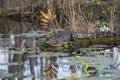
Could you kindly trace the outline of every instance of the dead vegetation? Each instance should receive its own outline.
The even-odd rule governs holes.
[[[15,9],[22,15],[20,16],[24,16],[24,13],[29,12],[35,15],[40,15],[40,11],[46,12],[49,8],[50,9],[55,12],[56,16],[57,14],[56,20],[57,24],[54,26],[57,26],[57,28],[64,28],[69,27],[71,30],[83,33],[93,33],[97,31],[98,31],[98,26],[99,28],[101,24],[105,22],[106,23],[108,24],[111,30],[111,32],[120,32],[115,30],[117,25],[117,29],[118,28],[120,27],[118,26],[120,23],[119,24],[120,10],[120,4],[119,6],[120,0],[68,0],[70,1],[64,0],[12,0],[8,2],[6,1],[1,0],[2,3],[4,3],[2,6],[1,4],[0,9],[1,13],[11,14],[7,11],[10,7]],[[6,6],[5,3],[6,3],[8,4]],[[18,4],[19,3],[21,4]]]

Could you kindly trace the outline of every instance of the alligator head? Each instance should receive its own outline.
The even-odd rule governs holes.
[[[49,39],[46,43],[52,46],[62,46],[63,45],[70,40],[70,39],[73,35],[73,32],[66,30],[62,31],[59,31],[56,35],[55,37]]]

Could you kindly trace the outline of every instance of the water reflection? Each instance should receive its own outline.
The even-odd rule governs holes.
[[[62,64],[70,61],[69,58],[71,57],[65,57],[55,56],[53,53],[52,56],[47,55],[39,56],[39,53],[42,54],[39,48],[35,46],[35,42],[36,38],[28,36],[30,37],[14,37],[14,34],[19,34],[24,33],[35,29],[30,27],[33,25],[27,22],[17,22],[9,20],[2,19],[2,21],[0,18],[0,34],[1,32],[0,39],[0,64],[4,63],[4,65],[1,65],[0,68],[1,69],[6,71],[3,73],[11,73],[15,76],[5,77],[2,79],[17,80],[49,80],[54,77],[56,77],[60,79],[62,78],[66,78],[66,79],[72,74],[77,77],[80,78],[82,74],[81,71],[81,64],[76,64],[77,60],[79,59],[75,59],[76,61],[75,63],[75,61],[71,63],[66,64]],[[120,53],[119,50],[120,49],[113,49],[113,52],[118,54],[114,54],[120,56],[118,53]],[[15,50],[11,48],[14,48],[18,50],[20,52],[16,52],[14,53],[10,51]],[[120,62],[116,62],[120,60],[115,56],[115,60],[117,59],[119,60],[115,61],[117,64],[117,66]],[[107,49],[106,51],[107,55],[110,53]],[[27,52],[24,52],[25,50]],[[21,52],[22,50],[23,52]]]
[[[22,54],[13,54],[8,51],[5,52],[5,50],[4,49],[5,49],[8,50],[8,49],[13,47],[16,48],[21,48],[21,44],[23,40],[24,39],[20,37],[14,38],[14,34],[19,34],[27,32],[31,30],[31,28],[32,30],[31,25],[33,25],[27,22],[22,22],[24,21],[18,22],[6,19],[0,19],[0,32],[1,34],[0,39],[0,43],[1,43],[0,47],[3,48],[3,49],[2,49],[0,49],[4,51],[4,53],[3,52],[1,53],[1,57],[5,59],[4,60],[2,59],[0,63],[4,62],[5,63],[11,63],[16,62],[21,63],[25,61],[23,58],[22,60],[23,56]],[[17,75],[19,76],[18,79],[18,80],[22,80],[23,79],[23,75],[24,71],[23,71],[24,69],[23,64],[19,65],[15,65],[17,64],[13,65],[8,65],[10,66],[5,65],[4,67],[5,71],[7,68],[8,72],[8,73],[12,73]],[[34,75],[35,75],[34,70],[33,72],[34,68],[33,70],[34,63],[33,65],[34,61],[34,59],[30,58],[32,59],[29,59],[30,63],[30,68],[33,68],[29,70],[31,70],[31,74]],[[9,80],[13,80],[16,78],[9,78]],[[17,74],[20,74],[20,77],[19,75]],[[34,77],[33,80],[35,80]],[[5,35],[2,35],[3,34]],[[7,60],[9,61],[6,61]],[[5,67],[6,66],[8,67]]]

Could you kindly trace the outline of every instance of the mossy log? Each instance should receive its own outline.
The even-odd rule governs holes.
[[[111,48],[115,46],[120,45],[120,37],[101,37],[97,38],[83,38],[85,39],[81,38],[76,38],[75,41],[70,41],[70,43],[68,42],[67,46],[68,44],[68,48],[64,48],[64,43],[63,46],[52,46],[44,44],[42,47],[40,47],[42,51],[47,51],[45,50],[50,51],[57,51],[68,52],[72,52],[77,50],[81,48],[85,48],[90,46],[93,45],[107,45],[109,46],[105,48]]]
[[[120,37],[101,37],[97,38],[89,38],[83,39],[77,38],[75,42],[76,48],[87,47],[91,45],[105,45],[116,46],[120,44]]]

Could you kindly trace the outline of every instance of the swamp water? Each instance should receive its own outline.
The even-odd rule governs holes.
[[[111,49],[102,50],[102,49],[98,51],[99,48],[96,49],[96,46],[98,47],[98,45],[93,46],[92,46],[88,48],[82,48],[79,50],[88,54],[85,56],[76,55],[72,56],[69,56],[69,53],[57,52],[43,52],[38,48],[40,47],[36,47],[36,39],[39,38],[44,42],[44,39],[40,38],[40,37],[51,34],[48,32],[46,32],[35,29],[34,28],[32,24],[25,22],[17,22],[9,20],[5,21],[7,20],[0,19],[0,80],[120,80],[120,49],[117,47],[115,47]],[[30,46],[27,46],[26,47],[25,42],[28,40],[32,41],[31,42]],[[90,50],[91,48],[95,47],[95,49],[96,50]],[[111,54],[115,54],[112,57],[111,59]],[[11,48],[13,47],[17,49],[17,50]],[[103,46],[102,46],[100,47],[105,47]],[[87,69],[90,68],[90,70]],[[95,56],[90,56],[93,55]]]

